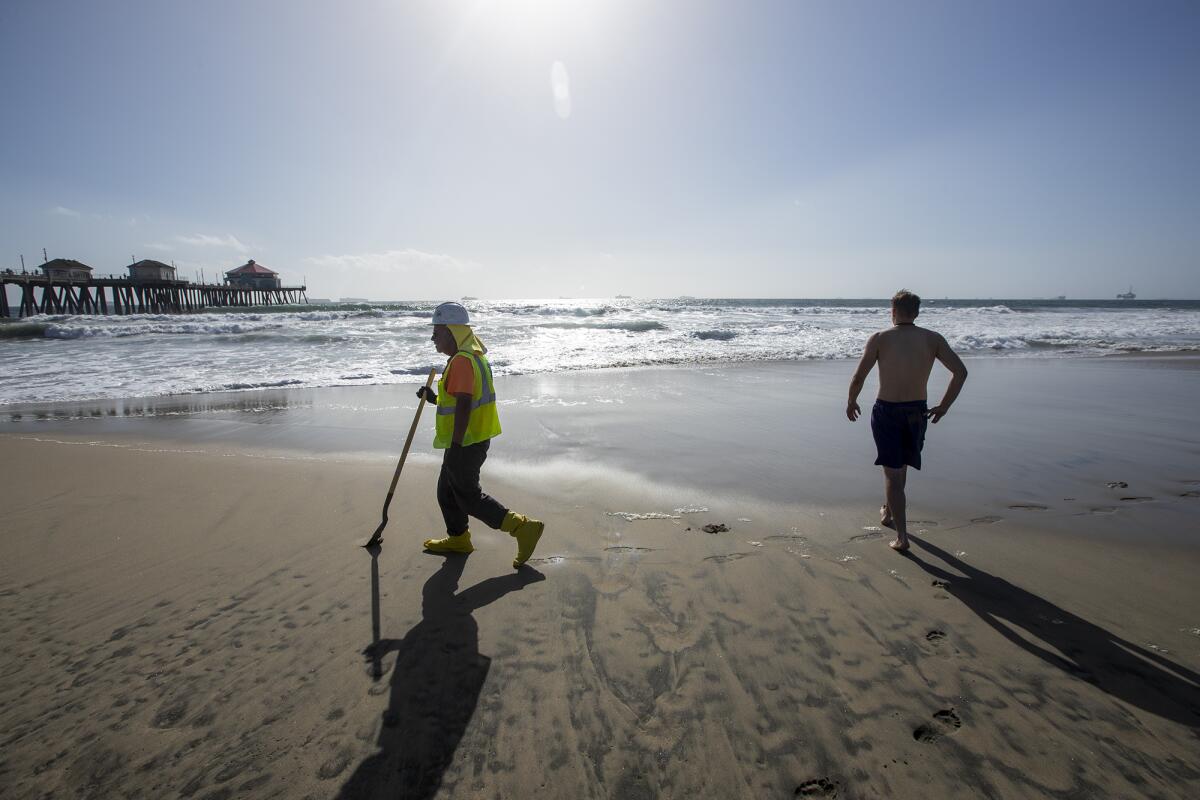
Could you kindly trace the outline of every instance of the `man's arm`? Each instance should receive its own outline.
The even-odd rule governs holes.
[[[927,415],[931,421],[936,424],[947,413],[961,391],[968,375],[968,371],[961,359],[949,346],[943,336],[937,333],[937,344],[936,357],[952,374],[952,378],[940,403],[927,411]]]
[[[452,443],[461,446],[467,430],[469,422],[473,397],[468,393],[454,393],[456,402]]]
[[[850,383],[846,411],[847,418],[853,422],[860,416],[861,410],[857,402],[857,398],[863,387],[867,376],[878,360],[878,333],[871,335],[868,339],[862,356]]]

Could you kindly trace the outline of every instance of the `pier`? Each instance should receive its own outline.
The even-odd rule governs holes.
[[[66,279],[34,274],[5,271],[0,274],[0,317],[11,316],[8,288],[11,284],[19,294],[19,301],[12,305],[19,310],[16,316],[25,317],[40,314],[127,314],[144,313],[177,314],[196,313],[212,308],[307,304],[306,286],[264,288],[230,284],[202,284],[177,280],[140,280],[124,277]]]

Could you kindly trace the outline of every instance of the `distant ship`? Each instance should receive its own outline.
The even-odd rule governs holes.
[[[1058,301],[1066,300],[1066,295],[1057,295],[1055,299],[1060,300]]]
[[[1132,286],[1130,286],[1129,291],[1125,293],[1120,293],[1116,295],[1117,299],[1127,300],[1131,300],[1136,299],[1136,295],[1133,291]]]
[[[615,299],[631,299],[633,298],[629,295],[619,294],[615,296]]]

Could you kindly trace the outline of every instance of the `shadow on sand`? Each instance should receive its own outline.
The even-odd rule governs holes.
[[[476,706],[492,659],[478,652],[478,628],[471,612],[546,577],[528,566],[511,575],[490,578],[458,593],[458,584],[466,564],[467,556],[445,556],[441,567],[426,582],[423,589],[422,620],[401,639],[380,639],[377,548],[371,548],[372,617],[373,643],[364,651],[376,680],[383,676],[382,659],[394,650],[397,654],[390,680],[390,698],[377,743],[380,751],[363,761],[340,789],[340,798],[431,798],[437,791]]]
[[[929,574],[948,583],[943,590],[957,598],[1006,639],[1049,664],[1091,684],[1114,697],[1163,718],[1195,729],[1200,728],[1200,675],[1169,660],[1161,654],[1128,641],[1061,608],[1028,591],[966,563],[934,545],[909,534],[914,543],[961,574],[954,573],[919,558],[912,549],[906,554]]]

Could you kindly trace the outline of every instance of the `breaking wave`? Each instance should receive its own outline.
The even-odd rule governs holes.
[[[145,396],[207,391],[413,382],[444,362],[430,344],[429,318],[436,302],[329,304],[277,308],[221,309],[190,315],[69,316],[55,315],[0,319],[0,370],[19,379],[0,382],[0,404]],[[493,370],[497,375],[664,365],[858,358],[867,335],[891,324],[887,300],[593,300],[470,302],[471,317],[490,350]],[[1057,358],[1145,352],[1194,352],[1200,349],[1200,302],[929,301],[925,301],[919,323],[940,331],[963,356]]]

